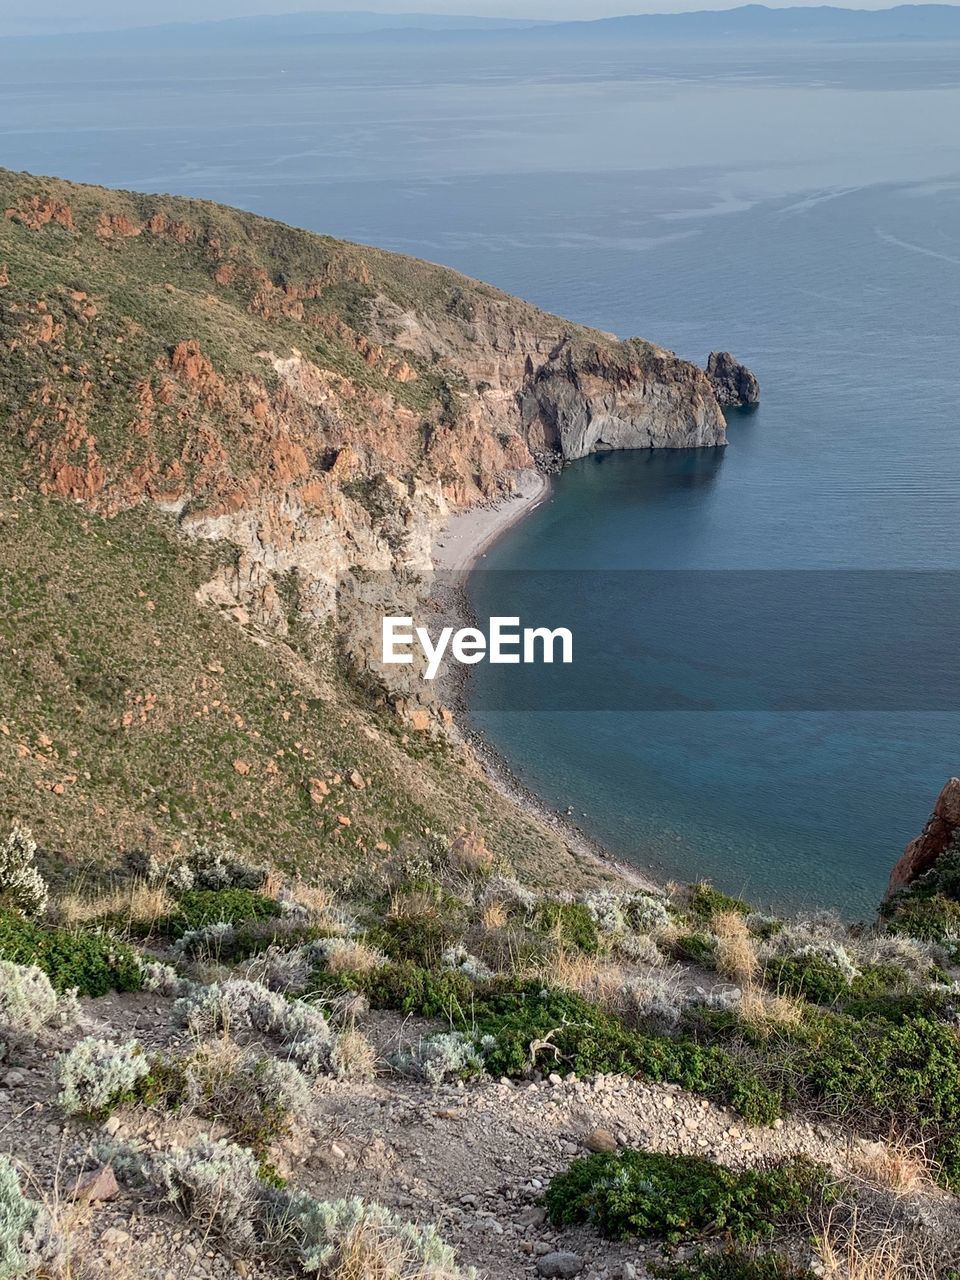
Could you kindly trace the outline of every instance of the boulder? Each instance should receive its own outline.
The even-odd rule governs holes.
[[[887,892],[888,896],[897,890],[908,886],[932,867],[949,846],[960,830],[960,778],[951,777],[941,792],[933,811],[920,835],[909,843],[891,875]]]
[[[119,1187],[113,1169],[107,1165],[90,1171],[80,1176],[73,1193],[73,1198],[82,1202],[89,1203],[107,1201],[113,1199],[119,1195]]]
[[[760,399],[760,388],[758,380],[750,370],[739,362],[728,352],[714,352],[709,355],[707,367],[707,375],[712,385],[718,401],[722,407],[739,407],[757,405]]]
[[[570,1252],[554,1252],[545,1255],[539,1259],[538,1266],[539,1274],[543,1277],[554,1278],[558,1280],[578,1276],[582,1271],[585,1265],[582,1257]]]

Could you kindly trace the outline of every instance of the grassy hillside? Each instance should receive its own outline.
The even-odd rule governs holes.
[[[239,847],[278,864],[327,874],[476,828],[509,860],[535,859],[559,877],[572,872],[562,844],[501,801],[447,745],[406,729],[393,713],[366,701],[342,674],[327,633],[306,628],[298,611],[296,574],[278,582],[277,606],[287,626],[238,626],[230,611],[200,607],[197,587],[238,563],[236,547],[184,537],[183,516],[250,505],[266,521],[298,483],[343,542],[379,544],[370,514],[326,465],[347,447],[374,476],[383,450],[392,473],[408,477],[422,467],[422,443],[456,418],[453,369],[373,345],[353,326],[373,296],[405,311],[495,303],[519,323],[538,313],[451,272],[343,244],[199,202],[128,195],[1,172],[0,182],[0,512],[4,545],[0,583],[0,823],[27,822],[54,862],[108,862],[126,848],[166,848],[186,836],[225,833]],[[270,349],[303,352],[330,393],[299,401],[257,354]],[[363,789],[346,780],[356,770]]]

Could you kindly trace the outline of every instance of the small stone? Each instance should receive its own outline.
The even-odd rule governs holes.
[[[108,1228],[99,1238],[99,1243],[107,1248],[112,1248],[127,1244],[130,1240],[130,1234],[117,1228]]]
[[[562,1077],[556,1073],[551,1073],[548,1077],[548,1083],[554,1086],[557,1086],[563,1083]]]
[[[350,785],[357,790],[364,790],[367,784],[361,774],[354,769],[349,776]]]
[[[561,1280],[565,1278],[578,1276],[582,1271],[585,1265],[583,1259],[578,1255],[568,1252],[552,1252],[541,1257],[538,1263],[538,1271],[541,1276]]]
[[[116,1197],[120,1190],[112,1168],[108,1165],[85,1173],[78,1180],[73,1192],[73,1198],[82,1202],[89,1203],[107,1201]]]
[[[615,1136],[607,1129],[599,1127],[589,1132],[584,1139],[584,1146],[590,1151],[596,1153],[612,1153],[617,1151],[619,1145]]]
[[[111,1116],[103,1124],[103,1131],[109,1136],[116,1136],[121,1126],[121,1121],[115,1116]]]
[[[329,1149],[331,1156],[338,1160],[342,1161],[346,1159],[346,1153],[344,1149],[336,1143],[331,1143]]]
[[[6,1088],[12,1089],[22,1087],[26,1082],[26,1077],[21,1071],[15,1070],[8,1070],[3,1077],[3,1083]]]

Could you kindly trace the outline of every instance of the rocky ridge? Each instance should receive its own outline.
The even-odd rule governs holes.
[[[315,623],[331,614],[342,575],[356,566],[371,571],[428,570],[430,536],[451,511],[511,491],[518,473],[540,460],[570,460],[603,449],[713,447],[726,443],[724,419],[710,380],[701,369],[639,338],[627,342],[571,324],[446,269],[315,236],[202,202],[113,192],[2,171],[0,175],[0,329],[11,435],[31,485],[109,515],[147,501],[175,515],[185,533],[234,543],[238,563],[209,588],[205,601],[244,609],[260,622],[283,632],[286,623],[276,595],[280,577],[297,572],[302,615]]]

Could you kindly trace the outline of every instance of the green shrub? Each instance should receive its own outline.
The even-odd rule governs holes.
[[[599,950],[599,930],[593,915],[586,905],[579,903],[570,903],[547,899],[538,906],[534,919],[535,927],[544,933],[555,937],[560,944],[591,954]]]
[[[621,1073],[642,1076],[653,1081],[674,1083],[737,1109],[749,1123],[769,1123],[781,1113],[781,1097],[727,1051],[682,1036],[674,1037],[631,1030],[616,1018],[579,996],[561,991],[545,991],[534,984],[515,992],[492,992],[477,1001],[471,1015],[476,1035],[493,1037],[496,1043],[486,1053],[487,1067],[492,1075],[519,1077],[531,1070],[531,1043],[545,1040],[549,1046],[541,1051],[536,1064],[547,1069],[570,1069],[578,1074]]]
[[[851,978],[844,970],[831,963],[826,956],[815,953],[804,955],[772,958],[766,966],[765,983],[785,995],[798,996],[820,1006],[846,1002],[852,998],[866,1001],[880,999],[888,995],[904,991],[909,985],[909,978],[903,969],[895,965],[877,965],[869,966]]]
[[[735,1247],[718,1252],[699,1251],[691,1258],[683,1262],[673,1262],[655,1270],[654,1274],[664,1280],[814,1280],[814,1273],[806,1268],[797,1268],[787,1259],[777,1254],[745,1252]]]
[[[714,967],[716,960],[716,940],[707,934],[692,932],[678,935],[670,946],[670,951],[674,959],[696,963],[708,968]]]
[[[359,990],[367,996],[373,1007],[426,1017],[459,1020],[468,1018],[477,999],[477,985],[465,974],[455,970],[433,971],[407,962],[384,966],[364,974],[340,975],[338,981],[343,989]]]
[[[384,904],[385,910],[378,928],[371,931],[370,940],[395,961],[408,962],[428,968],[438,965],[444,952],[460,940],[464,929],[463,904],[432,881],[412,881],[394,893],[389,903]]]
[[[703,881],[694,886],[691,903],[691,911],[702,920],[708,920],[720,912],[733,912],[747,916],[752,910],[751,905],[743,900],[732,897],[715,888],[711,883]]]
[[[956,960],[960,949],[956,941],[960,934],[960,902],[939,892],[929,896],[909,892],[894,900],[886,912],[888,928],[894,932],[902,933],[926,941],[945,943],[951,952],[951,958]]]
[[[552,1222],[562,1226],[588,1221],[608,1237],[642,1236],[677,1242],[708,1232],[726,1232],[734,1241],[750,1243],[772,1235],[776,1229],[805,1220],[814,1196],[826,1193],[826,1171],[801,1161],[737,1173],[696,1156],[670,1155],[653,1152],[629,1151],[616,1154],[593,1155],[574,1161],[568,1170],[552,1178],[545,1199]]]
[[[867,1123],[881,1132],[893,1127],[906,1129],[930,1144],[934,1157],[942,1165],[946,1179],[955,1186],[960,1184],[960,1042],[955,1027],[923,1014],[900,1023],[878,1018],[855,1019],[847,1015],[823,1015],[818,1035],[811,1041],[801,1062],[803,1091],[826,1103],[840,1115]]]
[[[950,845],[929,870],[883,903],[881,913],[892,931],[904,933],[919,939],[947,944],[955,961],[960,955],[960,945],[956,942],[960,934],[960,836],[955,835]]]
[[[219,890],[199,889],[190,890],[180,895],[176,912],[157,924],[158,930],[176,938],[191,930],[198,930],[210,925],[226,922],[234,924],[267,920],[279,916],[281,912],[279,903],[252,890],[240,888],[228,888]]]
[[[896,1017],[897,999],[892,997],[884,1014],[871,1013],[868,1003],[857,1013],[808,1006],[799,1025],[779,1027],[774,1037],[746,1024],[735,1014],[701,1010],[695,1015],[694,1034],[717,1045],[733,1041],[746,1078],[758,1075],[785,1103],[804,1102],[827,1110],[872,1133],[885,1134],[893,1128],[927,1144],[949,1184],[960,1186],[960,1041],[955,1026],[938,1019],[935,1011],[942,997],[920,993],[899,998],[902,1017]]]
[[[54,988],[59,994],[74,987],[80,995],[99,997],[112,990],[129,991],[139,989],[141,982],[141,961],[134,950],[108,933],[97,930],[46,927],[9,912],[0,912],[0,956],[21,965],[33,965],[45,972]]]

